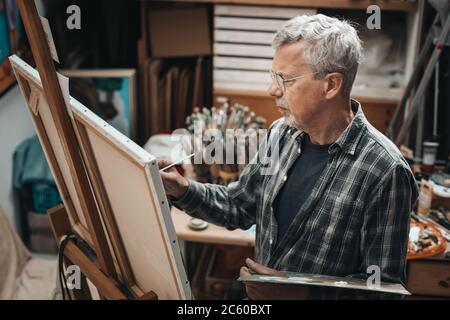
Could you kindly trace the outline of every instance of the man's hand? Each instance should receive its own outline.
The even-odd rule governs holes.
[[[251,300],[301,300],[308,299],[309,293],[308,287],[300,285],[267,283],[253,282],[245,282],[247,295]],[[267,267],[257,263],[247,257],[246,262],[246,266],[241,267],[240,272],[240,276],[246,276],[251,275],[251,272],[263,275],[285,277],[284,273]]]
[[[176,167],[171,167],[165,171],[160,173],[164,186],[166,194],[175,198],[178,199],[180,198],[187,192],[189,184],[188,180],[181,175],[175,168]],[[171,164],[170,160],[164,159],[158,159],[158,165],[160,169],[165,167]]]

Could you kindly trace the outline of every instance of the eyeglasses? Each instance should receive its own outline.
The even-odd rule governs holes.
[[[287,79],[284,79],[282,75],[272,70],[270,70],[270,74],[273,81],[274,79],[277,83],[282,92],[285,93],[286,89],[286,87],[285,83],[294,81],[298,79],[306,77],[306,76],[316,74],[317,72],[310,73],[295,77]]]

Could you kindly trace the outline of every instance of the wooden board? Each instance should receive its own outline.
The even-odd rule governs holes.
[[[155,158],[70,96],[68,117],[75,130],[76,138],[72,143],[78,147],[89,179],[88,191],[95,194],[96,205],[102,218],[94,232],[87,222],[89,216],[80,205],[80,189],[75,185],[73,173],[69,165],[58,133],[54,127],[53,115],[50,111],[38,72],[18,57],[14,56],[10,58],[29,108],[30,113],[65,205],[69,213],[72,227],[78,231],[82,237],[88,240],[99,231],[107,230],[109,248],[113,252],[119,275],[112,277],[122,281],[137,298],[150,291],[156,292],[159,299],[191,299],[191,291],[185,272],[167,201]]]
[[[42,146],[62,199],[67,211],[73,227],[83,237],[92,245],[89,228],[84,214],[82,209],[81,202],[69,163],[64,155],[64,148],[59,137],[49,106],[42,89],[42,85],[37,71],[32,68],[22,60],[16,56],[12,56],[10,60],[20,87],[27,103],[32,121]]]
[[[173,207],[171,211],[172,217],[177,235],[180,240],[195,242],[217,244],[240,246],[250,247],[254,247],[255,243],[255,235],[247,231],[239,229],[233,230],[227,230],[226,228],[209,223],[207,228],[203,230],[194,230],[189,227],[190,216],[175,207]]]
[[[97,198],[108,212],[104,219],[117,227],[117,234],[111,235],[110,239],[114,247],[119,247],[123,245],[124,253],[123,258],[129,266],[131,273],[127,275],[127,286],[132,288],[135,286],[143,292],[152,290],[158,295],[159,299],[190,299],[191,295],[189,286],[183,265],[176,235],[170,215],[170,211],[155,158],[74,99],[71,99],[71,103],[73,118],[86,161],[90,167],[90,176]]]
[[[366,10],[369,5],[378,5],[381,10],[398,11],[415,11],[417,8],[417,1],[405,1],[393,0],[391,1],[379,0],[307,0],[159,0],[165,2],[179,2],[202,3],[225,4],[257,5],[277,6],[315,8],[329,8],[352,9],[359,9]]]
[[[450,264],[448,260],[435,260],[420,259],[416,260],[408,261],[408,268],[407,275],[408,273],[407,287],[410,292],[418,295],[441,296],[450,297]]]
[[[275,100],[267,92],[263,91],[263,86],[261,86],[261,90],[253,90],[250,86],[247,91],[222,88],[214,90],[214,101],[219,97],[228,97],[231,103],[239,103],[247,106],[259,116],[264,117],[267,121],[266,126],[270,126],[271,123],[282,116],[275,106]],[[354,96],[353,98],[360,102],[362,106],[364,114],[370,123],[381,132],[385,132],[398,101],[384,98],[375,99],[371,98]]]
[[[107,238],[104,232],[101,219],[92,193],[87,175],[76,139],[75,133],[69,116],[68,101],[68,90],[61,86],[61,79],[56,72],[50,49],[54,45],[51,41],[50,30],[44,30],[42,20],[37,11],[34,1],[16,0],[34,59],[39,73],[16,56],[14,71],[21,84],[21,88],[32,113],[32,117],[42,143],[47,152],[47,160],[51,163],[55,177],[59,181],[58,186],[65,184],[65,189],[61,186],[60,191],[63,197],[73,197],[69,193],[75,190],[80,209],[75,207],[76,199],[64,200],[73,204],[72,216],[74,225],[73,231],[80,231],[74,227],[81,226],[85,223],[88,230],[83,235],[86,240],[91,240],[90,244],[95,251],[97,259],[96,263],[106,275],[116,278],[117,276],[112,255],[109,249]],[[45,101],[48,108],[42,112],[48,113],[45,118],[40,114],[39,101]],[[48,124],[54,125],[52,133],[47,133],[44,121]],[[57,156],[64,160],[67,167],[60,168]],[[81,209],[85,222],[78,216],[74,211]],[[72,181],[63,181],[63,172],[70,177]],[[55,145],[52,141],[57,142],[60,149]],[[39,99],[40,95],[46,99]],[[14,57],[9,60],[13,62]],[[80,219],[78,224],[76,218]]]

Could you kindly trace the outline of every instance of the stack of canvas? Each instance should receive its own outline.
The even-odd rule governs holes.
[[[183,127],[186,116],[191,113],[194,106],[202,107],[211,104],[212,99],[211,34],[208,6],[201,4],[196,5],[182,6],[176,8],[150,5],[146,13],[147,18],[145,26],[149,51],[143,50],[141,64],[141,91],[140,130],[139,139],[142,144],[155,134],[167,133],[177,128]]]
[[[211,104],[210,90],[211,76],[211,57],[199,56],[197,57],[182,59],[178,61],[167,59],[155,59],[149,63],[148,72],[148,88],[147,92],[148,96],[147,107],[144,116],[146,122],[144,127],[148,130],[145,134],[146,139],[152,135],[162,133],[168,133],[175,129],[184,127],[186,116],[191,113],[193,107],[201,107]]]
[[[266,90],[271,81],[269,72],[274,51],[271,45],[273,35],[287,20],[295,16],[305,14],[315,14],[315,9],[234,5],[216,5],[214,13],[214,85],[214,89],[228,89],[261,91]]]

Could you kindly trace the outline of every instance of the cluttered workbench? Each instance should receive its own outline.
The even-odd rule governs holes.
[[[437,255],[423,258],[408,260],[407,277],[407,288],[413,295],[408,299],[432,299],[450,297],[450,244],[448,241],[445,251]],[[255,237],[251,232],[238,229],[231,231],[213,224],[208,224],[208,228],[201,230],[194,230],[189,227],[191,219],[186,213],[174,207],[172,210],[172,216],[176,232],[180,240],[188,242],[208,244],[205,248],[210,252],[218,245],[228,245],[228,250],[230,246],[241,247],[254,247]],[[220,280],[216,279],[216,282],[222,283],[226,280]],[[202,262],[200,253],[199,262]],[[210,277],[207,272],[206,278]],[[240,248],[234,248],[235,251]]]
[[[434,161],[428,165],[413,164],[412,168],[417,180],[420,181],[420,194],[416,212],[411,215],[411,222],[408,251],[407,288],[413,294],[412,299],[423,299],[450,298],[450,234],[449,230],[450,204],[450,176],[445,168],[434,165]]]
[[[447,242],[447,246],[445,251],[438,255],[419,259],[409,260],[408,263],[407,276],[408,274],[407,289],[413,294],[410,299],[434,299],[438,298],[449,299],[450,295],[450,243]]]
[[[184,212],[174,207],[171,212],[173,221],[177,236],[181,243],[184,243],[184,255],[187,266],[188,274],[190,275],[193,293],[196,297],[202,299],[237,299],[241,298],[242,291],[240,285],[236,280],[238,276],[240,267],[243,265],[246,257],[252,257],[255,240],[255,235],[253,230],[231,230],[209,223],[205,228],[195,229],[195,220]]]

